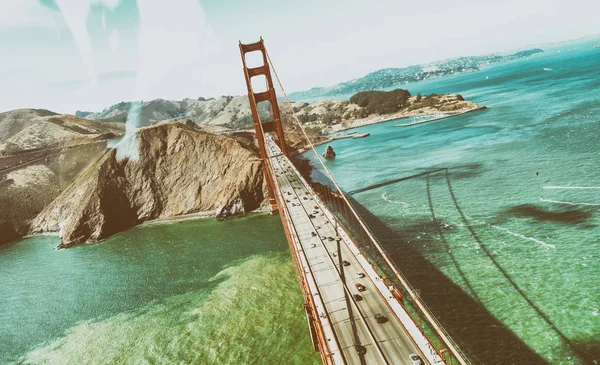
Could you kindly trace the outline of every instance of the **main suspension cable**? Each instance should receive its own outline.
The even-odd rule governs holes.
[[[270,67],[283,93],[289,108],[295,120],[309,144],[311,149],[315,154],[324,171],[336,188],[341,197],[356,218],[359,224],[372,242],[377,248],[387,264],[407,291],[415,303],[423,313],[438,335],[450,349],[461,365],[471,364],[466,357],[451,338],[438,320],[434,317],[429,308],[421,301],[419,296],[401,273],[387,254],[384,248],[380,245],[364,222],[362,218],[354,208],[326,165],[317,151],[296,114],[292,106],[289,98],[277,73],[269,54],[265,48],[265,53],[267,57]],[[285,141],[280,142],[285,144]]]

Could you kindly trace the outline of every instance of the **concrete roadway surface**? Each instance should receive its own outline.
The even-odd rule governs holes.
[[[429,364],[399,320],[389,307],[370,276],[364,274],[362,267],[344,240],[338,237],[335,222],[331,222],[323,212],[323,208],[314,198],[303,183],[299,174],[270,138],[266,138],[266,145],[280,190],[293,223],[299,235],[299,239],[320,291],[321,298],[328,312],[318,314],[323,318],[328,316],[347,364],[402,364],[413,365],[409,355],[418,354],[422,360],[422,364]],[[386,317],[385,322],[379,323],[375,318],[376,313]],[[363,285],[362,291],[357,288],[357,284]],[[355,297],[357,293],[361,298]]]

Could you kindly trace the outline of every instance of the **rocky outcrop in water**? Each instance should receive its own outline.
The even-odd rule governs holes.
[[[324,157],[327,159],[334,159],[336,156],[336,154],[332,147],[329,145],[328,145],[322,155]]]
[[[63,192],[34,219],[31,226],[31,233],[50,232],[59,232],[62,241],[61,248],[87,242],[95,242],[146,221],[209,211],[218,218],[247,213],[260,207],[264,202],[266,194],[263,183],[262,164],[255,150],[229,137],[208,133],[180,123],[168,123],[140,129],[136,137],[139,156],[119,160],[115,149],[108,150],[67,189]]]

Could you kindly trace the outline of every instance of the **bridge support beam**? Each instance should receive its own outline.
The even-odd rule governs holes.
[[[266,51],[262,37],[259,42],[248,44],[239,43],[247,88],[249,101],[257,140],[258,140],[259,151],[263,164],[264,173],[267,185],[271,210],[274,213],[278,211],[277,202],[275,198],[273,177],[267,167],[266,160],[268,157],[265,148],[265,143],[264,134],[270,132],[275,132],[277,137],[278,145],[283,154],[287,154],[286,149],[283,129],[278,105]],[[249,68],[246,61],[246,54],[251,52],[260,52],[262,55],[263,64],[257,67]],[[258,112],[258,102],[269,102],[272,120],[266,121],[262,121]],[[266,81],[266,91],[257,93],[253,91],[252,82],[252,78],[261,75],[265,77]]]

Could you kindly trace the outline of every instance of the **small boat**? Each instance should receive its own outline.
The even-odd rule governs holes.
[[[351,137],[354,139],[362,138],[366,137],[370,135],[370,133],[366,133],[362,134],[357,134]]]

